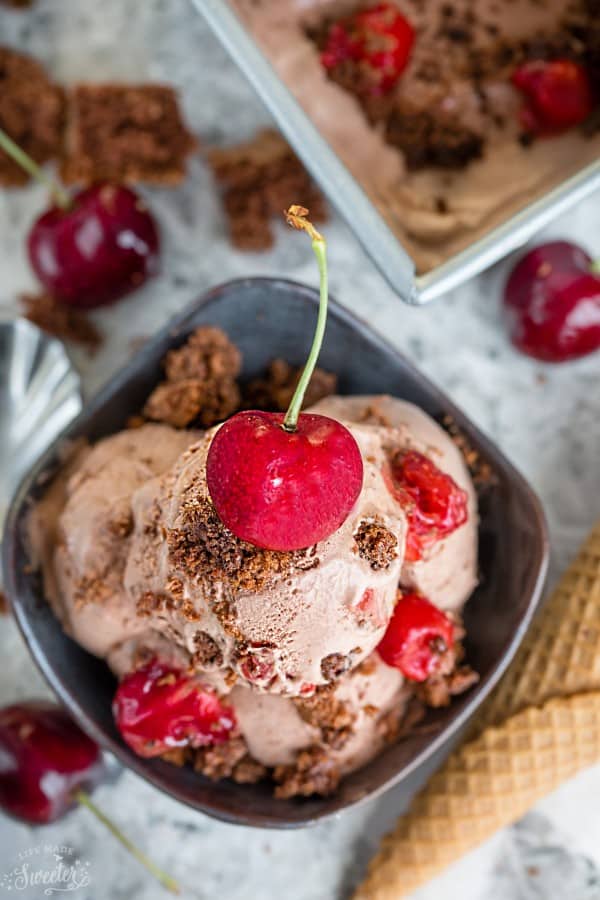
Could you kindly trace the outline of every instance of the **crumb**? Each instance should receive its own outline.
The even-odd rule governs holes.
[[[374,571],[387,569],[398,555],[397,550],[398,543],[396,537],[383,523],[377,516],[370,520],[361,520],[354,537],[359,557],[366,560]]]
[[[434,116],[429,111],[416,108],[406,101],[399,101],[386,122],[386,138],[389,143],[402,151],[409,171],[430,167],[449,169],[463,169],[473,160],[482,157],[483,137],[450,117]]]
[[[304,367],[291,367],[284,359],[277,358],[270,363],[265,377],[252,380],[244,390],[243,403],[248,408],[272,411],[286,411],[288,407]],[[316,368],[310,381],[304,400],[303,408],[309,407],[328,396],[335,394],[337,387],[337,376],[322,369]]]
[[[209,670],[210,669],[220,668],[223,664],[223,653],[215,640],[207,633],[203,631],[197,631],[194,636],[193,641],[194,651],[192,655],[192,662],[195,669]]]
[[[241,401],[239,388],[236,379],[241,367],[241,356],[238,350],[221,330],[213,327],[202,327],[195,330],[183,345],[167,354],[164,363],[166,379],[158,385],[147,399],[143,412],[147,419],[164,423],[176,428],[184,428],[193,424],[209,427],[225,419],[238,409]]]
[[[477,450],[473,448],[469,440],[450,415],[445,415],[442,419],[441,424],[448,433],[462,454],[478,494],[497,483],[497,478],[490,463],[483,459]]]
[[[332,653],[323,658],[321,662],[320,669],[322,677],[329,683],[336,681],[347,672],[351,670],[355,656],[360,653],[360,648],[357,648],[349,654],[336,653]]]
[[[286,799],[297,796],[309,796],[316,794],[323,796],[329,795],[335,791],[339,783],[341,775],[339,769],[329,756],[326,750],[318,746],[314,746],[299,752],[296,761],[291,765],[286,766],[282,765],[275,767],[273,777],[277,785],[275,789],[275,798]]]
[[[0,616],[4,616],[9,614],[10,609],[8,601],[6,595],[0,589]]]
[[[327,219],[325,201],[301,163],[281,135],[273,130],[267,129],[258,133],[253,140],[232,147],[213,149],[208,158],[216,179],[222,188],[224,207],[228,223],[231,241],[238,249],[257,252],[268,249],[275,242],[270,219],[279,215],[292,203],[301,201],[311,212],[311,219],[316,222]]]
[[[231,777],[235,766],[247,755],[247,748],[246,743],[242,737],[234,737],[222,743],[197,749],[194,758],[194,769],[200,772],[212,780]]]
[[[61,88],[52,83],[39,63],[30,57],[5,47],[0,47],[0,125],[17,144],[40,165],[59,156],[60,152],[64,122],[64,94]],[[0,185],[11,187],[25,185],[31,177],[4,153],[0,150]]]
[[[293,702],[301,717],[309,724],[319,729],[323,743],[335,750],[341,749],[347,742],[352,735],[356,716],[349,704],[335,697],[334,693],[327,687],[318,687],[315,693],[311,698],[294,698]]]
[[[100,85],[80,84],[71,91],[69,105],[69,125],[67,130],[65,155],[61,168],[62,179],[68,184],[89,183],[102,180],[131,183],[140,182],[170,185],[178,184],[185,178],[187,158],[196,147],[197,142],[183,122],[175,90],[170,86],[158,84],[129,85],[123,84],[106,84]]]
[[[20,300],[24,308],[23,315],[30,321],[44,331],[53,336],[63,340],[83,345],[93,352],[97,350],[103,342],[103,336],[86,314],[72,307],[62,304],[48,294],[42,293],[37,295],[25,294],[20,296]]]

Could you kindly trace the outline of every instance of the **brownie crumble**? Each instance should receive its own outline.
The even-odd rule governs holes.
[[[60,152],[64,122],[64,94],[61,88],[52,83],[39,63],[25,54],[0,46],[0,125],[15,142],[36,162],[41,164],[58,157]],[[11,187],[25,185],[31,177],[1,150],[0,153],[0,185]]]
[[[30,294],[21,295],[20,299],[23,309],[23,314],[28,320],[47,333],[62,340],[82,345],[93,352],[99,348],[103,341],[103,336],[87,315],[72,307],[62,304],[50,295],[45,293],[41,293],[36,295]]]
[[[294,367],[282,359],[278,358],[271,362],[265,376],[250,381],[243,392],[243,403],[246,408],[286,412],[302,373],[304,367]],[[337,387],[337,376],[322,369],[316,368],[310,381],[304,399],[303,408],[308,408],[326,397],[336,393]]]
[[[339,768],[331,759],[327,751],[320,746],[314,746],[300,752],[294,764],[288,766],[282,765],[275,767],[273,774],[273,778],[277,785],[275,789],[275,797],[285,799],[297,796],[310,796],[316,794],[327,796],[335,791],[339,783],[341,776]]]
[[[69,97],[69,125],[67,129],[65,155],[61,168],[62,179],[67,183],[88,183],[104,180],[119,182],[144,182],[169,185],[179,184],[185,178],[187,157],[196,149],[197,141],[185,126],[174,89],[167,85],[155,84],[132,85],[114,84],[93,85],[81,83],[72,90]]]
[[[208,160],[216,179],[223,191],[223,200],[231,241],[238,249],[249,251],[262,251],[270,248],[275,243],[271,220],[299,198],[311,210],[311,219],[316,222],[324,221],[327,217],[324,199],[299,160],[282,136],[274,130],[267,129],[260,132],[249,142],[226,148],[215,148],[209,153]]]
[[[357,714],[351,710],[349,704],[336,698],[330,687],[320,687],[311,698],[294,698],[293,702],[301,717],[309,724],[319,729],[323,743],[335,750],[341,749],[352,735]]]
[[[239,388],[236,380],[241,366],[241,354],[220,329],[209,327],[202,327],[195,330],[181,347],[168,353],[164,360],[165,379],[157,385],[146,401],[143,414],[147,419],[164,423],[176,428],[184,428],[194,424],[209,427],[226,418],[239,409],[241,400]]]
[[[373,520],[362,520],[354,536],[358,555],[369,563],[370,567],[375,571],[387,569],[398,555],[398,542],[396,536],[385,526],[381,520],[376,517]]]
[[[5,594],[0,589],[0,616],[4,616],[9,614],[9,606],[8,601]]]
[[[403,152],[407,168],[412,171],[429,166],[454,170],[464,168],[472,161],[482,156],[484,143],[482,136],[449,116],[435,115],[426,110],[416,108],[406,101],[399,101],[386,122],[386,138],[390,144],[397,147]]]
[[[193,667],[204,670],[220,668],[223,664],[223,654],[216,641],[207,633],[203,631],[199,631],[195,633],[193,640],[194,650],[192,657]]]

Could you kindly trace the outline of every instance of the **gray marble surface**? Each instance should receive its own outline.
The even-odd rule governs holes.
[[[334,218],[328,226],[332,291],[336,297],[393,341],[472,416],[534,484],[547,510],[553,541],[552,582],[600,514],[599,467],[600,432],[599,355],[562,367],[543,366],[516,354],[507,342],[499,314],[499,292],[508,267],[505,262],[425,310],[403,307],[368,261],[347,228]],[[187,118],[205,146],[247,137],[268,117],[186,0],[39,0],[31,13],[0,11],[0,42],[28,50],[43,59],[58,79],[168,79],[180,87]],[[147,850],[182,880],[186,897],[208,900],[342,900],[358,877],[380,833],[393,822],[399,804],[394,794],[310,830],[288,833],[253,831],[217,823],[189,811],[125,772],[116,784],[99,789],[97,798]],[[240,254],[230,249],[214,184],[200,154],[192,163],[186,184],[175,190],[147,190],[148,200],[160,220],[164,236],[163,275],[137,295],[96,317],[110,339],[96,357],[72,351],[89,396],[132,354],[134,345],[207,287],[240,274],[277,274],[316,284],[315,266],[305,243],[280,226],[276,248],[261,255]],[[600,898],[600,768],[595,767],[563,787],[514,828],[499,834],[414,895],[419,900],[459,897],[464,900],[590,900]],[[89,885],[78,892],[90,900],[154,900],[162,893],[82,809],[52,827],[37,831],[0,818],[0,899],[7,889],[1,875],[11,871],[29,848],[64,844],[89,865]],[[44,192],[34,187],[25,191],[0,193],[0,314],[14,314],[17,294],[34,286],[22,248],[28,224],[44,204]],[[47,692],[10,620],[0,620],[0,703]],[[581,241],[592,253],[600,254],[600,205],[594,196],[547,232]],[[41,888],[21,892],[23,897],[43,897]]]

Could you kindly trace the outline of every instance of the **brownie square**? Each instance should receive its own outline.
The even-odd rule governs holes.
[[[155,84],[135,85],[108,84],[100,85],[82,84],[75,87],[70,96],[69,118],[61,173],[65,183],[87,183],[100,180],[127,182],[144,182],[169,185],[179,184],[185,176],[187,156],[195,149],[197,142],[183,122],[175,91],[169,86]]]
[[[39,164],[59,156],[64,122],[65,103],[62,89],[50,81],[42,66],[28,56],[0,45],[0,127],[27,153]],[[0,149],[0,185],[7,187],[21,186],[27,183],[30,177]]]

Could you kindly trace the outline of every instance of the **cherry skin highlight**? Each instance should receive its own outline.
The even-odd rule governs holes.
[[[150,758],[182,746],[198,747],[218,744],[227,741],[236,724],[233,710],[223,704],[215,692],[201,687],[196,681],[189,678],[181,671],[156,659],[146,665],[126,675],[117,689],[113,703],[113,714],[118,728],[124,740],[139,756]]]
[[[526,61],[513,72],[512,82],[524,95],[525,103],[520,115],[521,123],[526,130],[537,135],[550,135],[560,133],[578,125],[592,113],[595,104],[590,80],[586,70],[582,65],[567,59],[561,59],[552,61],[540,60]]]
[[[542,361],[558,363],[578,358],[600,349],[600,276],[592,272],[592,259],[585,251],[570,242],[555,241],[538,246],[525,255],[514,267],[507,281],[504,292],[504,310],[512,343],[522,352]]]
[[[415,562],[421,560],[426,549],[447,536],[466,523],[468,516],[466,492],[459,487],[449,475],[441,471],[429,458],[417,451],[398,451],[391,460],[390,470],[384,473],[390,492],[406,512],[408,523],[405,554],[406,562]]]
[[[158,270],[159,236],[154,220],[139,196],[127,187],[103,183],[85,189],[76,194],[68,208],[53,206],[35,221],[28,237],[28,251],[30,262],[38,278],[47,291],[65,304],[79,308],[90,308],[112,303],[139,287]]]
[[[386,94],[396,85],[408,63],[415,38],[414,28],[393,4],[383,1],[339,20],[330,26],[321,55],[321,63],[328,72],[350,62],[357,66],[362,79],[360,86],[364,94],[379,95]]]
[[[103,779],[104,769],[100,749],[73,721],[60,707],[40,700],[11,705],[0,710],[0,808],[8,814],[22,821],[38,825],[52,822],[61,817],[77,803],[73,795],[78,790],[90,790]]]
[[[407,679],[421,683],[439,670],[444,655],[454,644],[454,626],[451,620],[425,597],[415,593],[407,593],[399,597],[385,634],[377,648],[379,655],[386,664],[399,669]]]
[[[295,432],[283,429],[284,415],[251,410],[236,414],[217,431],[210,446],[207,461],[207,482],[210,495],[221,520],[237,537],[262,548],[280,551],[304,549],[330,536],[343,524],[357,500],[362,487],[363,465],[360,451],[353,436],[341,423],[322,415],[300,414]]]

